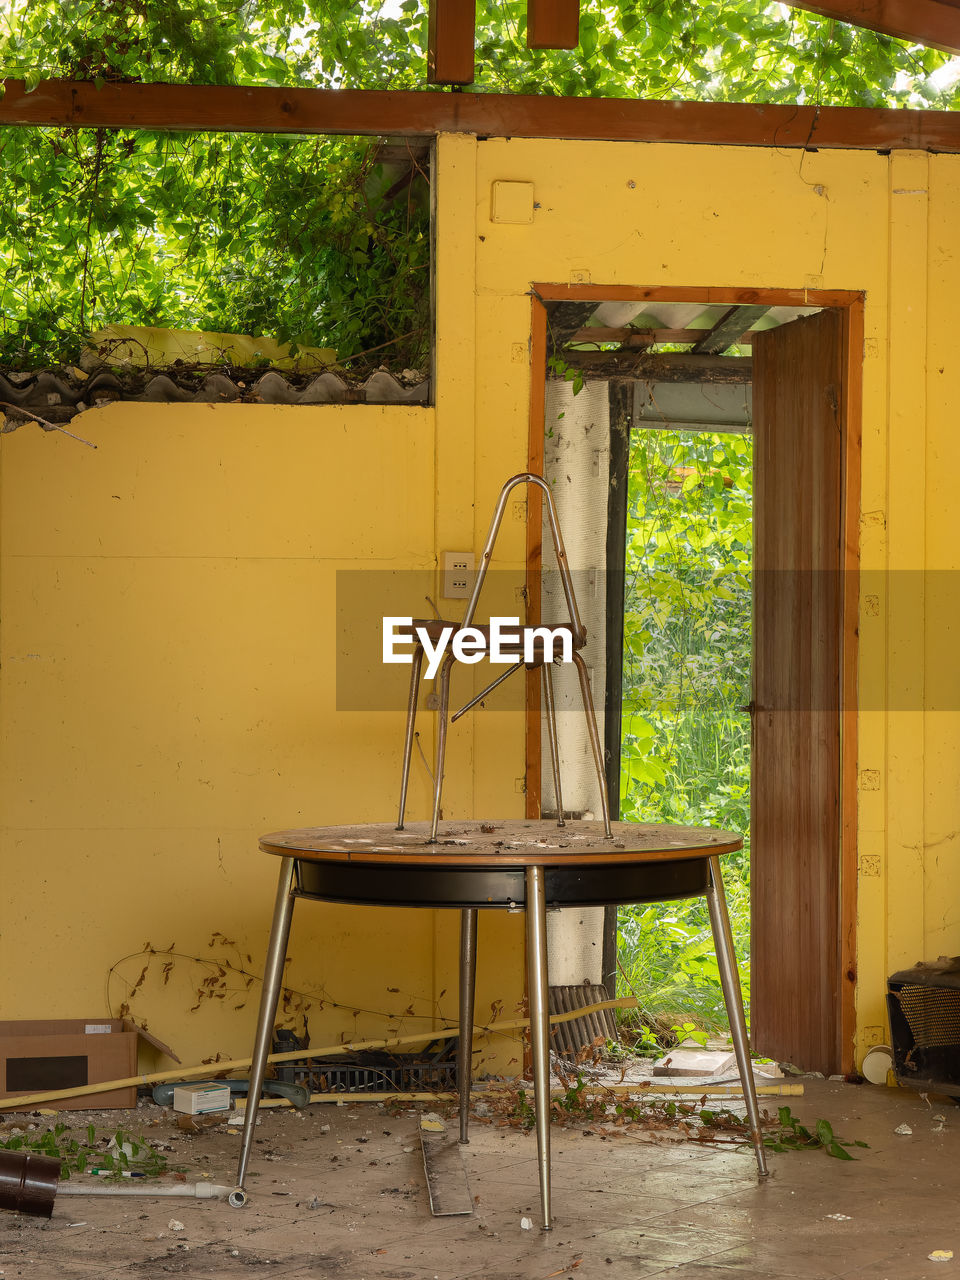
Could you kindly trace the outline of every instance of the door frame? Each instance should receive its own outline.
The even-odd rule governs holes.
[[[535,283],[531,286],[530,391],[528,449],[528,471],[542,475],[544,463],[544,421],[548,346],[547,301],[668,301],[731,305],[812,306],[837,309],[841,314],[843,385],[841,408],[841,533],[840,564],[843,575],[841,637],[840,742],[840,885],[839,918],[841,991],[840,1008],[841,1071],[853,1072],[856,1012],[857,806],[857,707],[862,409],[862,381],[864,292],[847,290],[714,287],[647,287]],[[526,817],[540,817],[541,741],[540,690],[536,672],[526,673],[525,766]],[[526,535],[528,620],[539,619],[542,503],[539,489],[528,490]]]

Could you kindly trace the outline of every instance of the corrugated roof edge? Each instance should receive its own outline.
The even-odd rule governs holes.
[[[429,404],[430,379],[406,386],[387,370],[376,370],[361,383],[352,384],[328,370],[299,387],[275,369],[254,375],[249,383],[235,371],[207,373],[196,387],[183,385],[182,374],[169,371],[122,378],[107,370],[100,370],[85,378],[75,371],[59,369],[24,375],[0,373],[0,409],[8,412],[7,430],[29,417],[61,423],[86,410],[114,402],[186,403],[247,403],[312,405],[357,403],[374,404]],[[18,408],[25,412],[22,418],[17,413]]]

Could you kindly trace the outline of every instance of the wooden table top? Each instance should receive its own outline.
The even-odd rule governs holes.
[[[428,843],[430,827],[426,822],[409,823],[399,832],[393,823],[365,824],[291,829],[267,834],[259,839],[262,851],[311,861],[472,867],[545,865],[550,866],[654,862],[708,857],[741,849],[744,838],[735,832],[698,827],[617,822],[612,824],[612,839],[606,839],[601,822],[568,820],[563,828],[553,820],[492,820],[487,821],[441,822],[437,843]]]

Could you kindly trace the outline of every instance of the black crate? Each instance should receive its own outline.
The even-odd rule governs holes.
[[[895,1073],[900,1082],[915,1089],[960,1096],[960,961],[956,970],[924,965],[898,972],[888,979],[887,1005],[890,1020]]]
[[[328,1060],[304,1059],[275,1065],[276,1077],[281,1080],[304,1085],[312,1092],[377,1092],[388,1093],[457,1090],[456,1038],[434,1041],[418,1054],[390,1054],[382,1052],[367,1052],[341,1056]],[[288,1030],[278,1028],[275,1033],[274,1052],[285,1052],[308,1047],[307,1043]]]

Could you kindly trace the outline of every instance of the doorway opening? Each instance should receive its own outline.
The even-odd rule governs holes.
[[[612,809],[623,820],[732,828],[746,835],[751,855],[726,862],[725,875],[740,956],[752,959],[751,1007],[754,1049],[810,1069],[838,1071],[852,1061],[855,889],[856,528],[859,478],[858,416],[860,295],[808,291],[642,290],[538,286],[534,293],[530,466],[552,481],[574,568],[581,570],[595,701],[602,706]],[[597,981],[583,969],[588,955],[610,993],[629,982],[659,1025],[720,1026],[723,1008],[707,922],[696,919],[696,904],[674,903],[617,912],[553,925],[551,982]],[[528,689],[528,815],[551,812],[550,779],[540,779],[542,727],[536,688]],[[531,608],[549,616],[549,563],[528,582]],[[536,569],[541,515],[530,504],[527,536]],[[587,750],[572,727],[560,750],[575,760]],[[573,809],[588,813],[597,807],[586,784]]]
[[[725,886],[745,1002],[748,1008],[750,923],[749,860],[751,739],[748,707],[752,685],[753,442],[750,422],[740,432],[639,425],[636,414],[630,430],[626,481],[619,799],[620,820],[716,827],[744,834],[744,850],[724,858]],[[616,921],[617,994],[642,994],[644,1017],[663,1031],[692,1022],[699,1033],[725,1028],[726,1018],[708,914],[699,899],[619,908]]]

